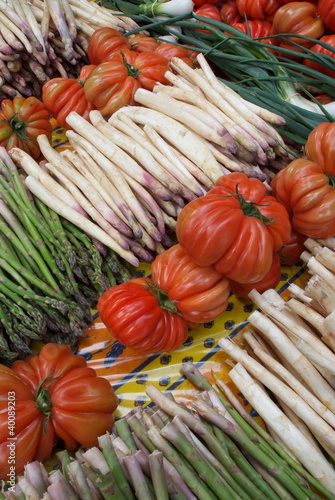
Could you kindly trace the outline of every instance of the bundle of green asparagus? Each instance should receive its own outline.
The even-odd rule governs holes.
[[[26,465],[24,474],[18,477],[15,485],[0,498],[14,500],[20,498],[34,500],[75,500],[115,499],[122,500],[169,500],[213,500],[217,499],[232,500],[267,500],[318,499],[323,498],[334,499],[334,470],[330,464],[319,463],[319,469],[325,472],[320,476],[316,469],[314,475],[290,456],[248,413],[241,404],[235,408],[199,371],[191,361],[183,365],[182,372],[199,390],[190,402],[190,406],[175,401],[171,393],[166,395],[153,385],[148,387],[146,393],[154,402],[145,409],[137,407],[124,417],[116,421],[112,431],[98,438],[98,446],[88,449],[79,449],[73,458],[64,449],[56,454],[60,467],[48,473],[42,464],[35,462]]]
[[[69,343],[75,349],[78,339],[86,335],[83,331],[92,320],[91,308],[95,308],[99,296],[111,286],[129,279],[133,272],[129,265],[125,266],[113,251],[97,244],[75,226],[60,217],[27,190],[18,170],[4,148],[0,148],[0,353],[0,361],[5,364],[10,364],[16,357],[24,357],[31,352],[31,341],[36,340]]]

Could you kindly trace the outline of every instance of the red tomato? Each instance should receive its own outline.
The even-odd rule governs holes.
[[[279,282],[281,278],[281,274],[280,257],[276,252],[273,256],[273,260],[272,265],[268,273],[259,281],[252,283],[241,284],[235,281],[229,280],[229,284],[232,291],[237,297],[241,297],[247,299],[249,294],[251,290],[256,289],[260,294],[268,290],[276,287]]]
[[[293,161],[287,166],[276,174],[271,183],[273,190],[278,201],[284,205],[290,214],[293,228],[298,232],[308,237],[315,238],[327,238],[335,234],[335,190],[332,179],[329,175],[325,174],[321,166],[311,160],[305,159],[298,159]]]
[[[219,9],[217,6],[209,3],[205,3],[194,11],[195,14],[199,16],[206,17],[210,19],[216,20],[221,22],[221,17]]]
[[[221,21],[226,24],[231,25],[241,22],[244,20],[239,13],[238,10],[235,0],[228,0],[222,4],[220,8],[220,11]]]
[[[199,7],[205,4],[213,4],[218,3],[218,0],[193,0],[194,5],[195,7]]]
[[[171,61],[173,57],[177,57],[182,60],[191,67],[194,68],[194,62],[193,62],[196,57],[197,53],[180,46],[175,45],[171,43],[163,42],[158,45],[155,51],[155,53],[166,58],[169,61]]]
[[[245,16],[249,19],[256,19],[261,20],[266,19],[272,21],[274,15],[280,6],[279,0],[236,0],[236,2],[239,13],[244,20]]]
[[[124,105],[134,105],[134,95],[137,89],[141,87],[152,90],[157,82],[169,84],[164,76],[169,67],[169,63],[166,58],[154,53],[146,52],[139,54],[126,49],[115,53],[111,60],[100,64],[94,69],[84,85],[86,99],[90,102],[105,116],[109,116]]]
[[[229,288],[228,280],[215,270],[214,266],[199,266],[186,254],[181,246],[177,244],[157,256],[151,266],[152,278],[158,288],[167,294],[169,298],[176,306],[180,314],[188,321],[192,323],[204,323],[212,320],[226,310],[230,291]]]
[[[59,126],[69,129],[70,127],[66,122],[66,118],[71,111],[75,111],[87,120],[89,116],[90,111],[94,109],[94,105],[87,101],[83,87],[86,80],[96,66],[94,65],[87,65],[82,67],[80,74],[78,79],[66,78],[53,78],[44,84],[42,90],[42,100],[50,114],[56,119]]]
[[[335,32],[335,0],[319,0],[318,5],[318,11],[322,21],[325,25],[331,32]]]
[[[207,3],[205,4],[204,4],[194,11],[196,15],[219,21],[221,22],[221,17],[219,9],[214,5]],[[207,30],[202,30],[198,29],[195,31],[199,31],[205,33],[209,33],[209,31]],[[207,24],[211,25],[210,24],[209,21]],[[201,22],[203,21],[198,21]]]
[[[281,6],[276,12],[273,19],[272,30],[273,34],[289,33],[302,35],[318,39],[324,34],[324,25],[317,13],[317,9],[315,4],[310,2],[299,2],[295,1]],[[309,49],[314,43],[300,38],[292,37],[286,37],[290,40]],[[297,50],[297,46],[293,46],[289,42],[283,41],[279,38],[274,38],[274,43],[279,46],[292,49]]]
[[[40,100],[35,97],[16,97],[12,100],[8,99],[1,100],[0,123],[0,147],[4,147],[8,152],[12,147],[17,147],[23,150],[36,160],[40,155],[40,149],[37,142],[38,135],[44,134],[51,139],[52,127],[49,121],[49,113],[45,106]]]
[[[0,364],[0,478],[6,480],[10,465],[9,458],[10,454],[8,429],[9,401],[14,401],[13,406],[15,413],[15,472],[19,474],[27,463],[35,460],[43,462],[48,459],[56,442],[61,439],[67,449],[73,450],[80,445],[87,447],[97,446],[99,436],[112,428],[114,422],[113,413],[117,407],[118,400],[110,384],[106,379],[98,377],[92,368],[88,368],[85,360],[82,356],[74,355],[67,346],[50,343],[43,346],[39,355],[30,355],[24,360],[15,361],[11,369]]]
[[[289,266],[299,263],[301,260],[300,255],[305,249],[304,243],[306,239],[306,236],[300,234],[295,231],[292,226],[291,234],[289,239],[279,252],[281,264]]]
[[[271,32],[272,25],[269,21],[265,20],[248,20],[247,22],[243,22],[237,23],[232,26],[237,29],[238,29],[246,34],[249,34],[251,38],[256,39],[268,36],[270,36]],[[272,38],[267,38],[269,39],[259,40],[266,44],[272,45],[273,43]]]
[[[97,309],[102,321],[115,338],[128,347],[145,352],[170,352],[179,348],[187,338],[188,332],[187,322],[178,312],[175,304],[170,301],[165,293],[159,290],[150,278],[138,278],[112,287],[101,295],[98,302]]]
[[[335,78],[335,70],[333,70],[308,59],[304,59],[303,63],[308,67],[309,67],[333,78]],[[322,46],[318,42],[312,46],[310,50],[317,54],[325,54],[334,59],[335,57],[335,53],[328,49]],[[330,35],[327,35],[320,38],[320,41],[329,44],[334,50],[335,46],[335,35],[334,34]]]
[[[138,34],[130,35],[127,39],[130,45],[130,49],[136,52],[136,53],[147,52],[154,52],[157,48],[159,44],[157,42],[154,38],[141,33],[136,33]]]
[[[118,30],[111,28],[107,27],[96,30],[91,37],[88,48],[88,54],[89,60],[92,64],[97,65],[110,59],[116,51],[127,48],[130,49],[130,44],[126,38]]]
[[[335,123],[321,122],[309,135],[305,147],[305,154],[308,159],[319,164],[324,173],[333,176],[335,175]]]
[[[257,179],[248,177],[241,173],[231,173],[220,178],[216,183],[217,187],[213,188],[204,196],[190,202],[182,210],[178,218],[176,231],[178,240],[181,245],[190,258],[200,265],[214,265],[217,271],[225,275],[230,279],[243,283],[257,282],[267,274],[271,267],[273,259],[273,253],[278,251],[290,236],[291,226],[286,209],[272,196],[267,196],[264,184]]]

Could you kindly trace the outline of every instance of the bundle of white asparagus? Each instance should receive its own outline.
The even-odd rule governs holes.
[[[102,27],[111,27],[125,33],[138,26],[130,18],[117,16],[115,12],[87,0],[0,0],[0,100],[17,96],[40,96],[43,84],[54,77],[77,78],[83,65],[89,64],[87,53],[90,37],[95,30]]]
[[[292,161],[293,157],[274,126],[281,126],[285,124],[284,118],[245,100],[216,77],[202,53],[197,55],[198,69],[192,69],[185,62],[178,58],[174,58],[171,63],[171,70],[165,76],[172,86],[157,84],[151,92],[140,88],[135,95],[136,102],[151,110],[134,107],[123,108],[115,114],[123,113],[132,118],[137,124],[153,126],[157,131],[159,119],[162,134],[164,131],[164,123],[169,118],[175,120],[205,142],[213,157],[229,171],[240,171],[251,177],[256,177],[268,184],[278,170]],[[196,150],[193,157],[197,156]]]
[[[251,327],[243,333],[246,349],[242,349],[229,338],[224,338],[219,341],[219,346],[237,363],[229,373],[230,378],[253,407],[263,419],[274,439],[311,472],[313,466],[312,461],[325,460],[319,446],[334,460],[335,456],[335,329],[334,325],[335,305],[335,239],[315,240],[308,238],[305,244],[310,253],[306,251],[302,253],[302,259],[306,262],[308,271],[312,274],[304,290],[293,283],[287,288],[291,293],[289,300],[285,301],[275,290],[271,289],[260,295],[255,289],[248,295],[260,310],[255,310],[248,318]],[[280,406],[276,405],[266,392],[265,388],[271,391],[276,398]]]

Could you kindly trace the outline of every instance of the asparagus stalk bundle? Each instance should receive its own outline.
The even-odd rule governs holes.
[[[4,148],[0,148],[0,335],[1,350],[0,357],[2,363],[9,364],[17,357],[24,357],[32,352],[30,347],[31,341],[36,340],[70,343],[75,350],[79,338],[86,336],[83,331],[92,321],[91,308],[95,308],[100,295],[111,286],[129,279],[132,275],[133,270],[125,265],[111,249],[95,244],[89,237],[70,222],[64,219],[29,192],[16,167]]]
[[[72,457],[64,450],[56,453],[60,467],[48,473],[42,464],[33,462],[26,465],[24,473],[18,477],[13,492],[4,493],[3,498],[14,500],[20,498],[34,500],[61,498],[65,500],[81,499],[178,500],[222,500],[257,499],[261,500],[318,499],[323,498],[334,499],[334,469],[316,448],[309,459],[314,463],[314,469],[308,470],[289,454],[246,411],[239,401],[232,403],[202,375],[191,361],[182,366],[182,373],[199,389],[192,399],[179,404],[171,395],[166,395],[153,385],[149,386],[146,392],[153,402],[146,408],[136,407],[124,417],[116,421],[113,429],[98,438],[98,446],[88,449],[79,449]],[[225,390],[225,385],[217,378],[217,384]],[[302,443],[304,452],[311,450]]]
[[[40,97],[43,84],[54,77],[77,78],[83,65],[89,64],[87,53],[90,37],[95,30],[104,27],[111,27],[125,33],[138,25],[128,18],[88,0],[0,0],[0,100],[21,96],[27,97],[32,96]]]

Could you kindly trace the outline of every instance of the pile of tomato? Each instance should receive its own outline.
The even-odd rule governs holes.
[[[335,0],[321,0],[317,2],[281,0],[229,0],[218,2],[214,0],[194,0],[194,13],[201,16],[228,24],[248,34],[254,39],[262,39],[263,43],[270,44],[278,57],[282,53],[277,49],[284,48],[293,49],[299,53],[299,44],[317,53],[323,53],[333,58],[335,54],[321,45],[300,37],[309,37],[326,43],[335,48]],[[321,68],[317,63],[302,58],[299,61],[316,70],[324,72],[331,77],[335,77],[335,70]],[[283,34],[297,34],[296,38],[292,36],[284,38]],[[290,41],[297,44],[293,47]]]

